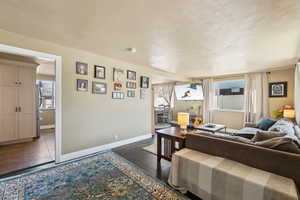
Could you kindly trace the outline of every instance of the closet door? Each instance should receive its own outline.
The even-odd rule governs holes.
[[[17,83],[18,77],[18,67],[8,66],[0,64],[0,142],[4,142],[18,139],[18,115],[17,111],[18,101],[18,87]]]
[[[20,67],[19,70],[19,104],[20,108],[18,109],[19,117],[19,137],[20,139],[27,138],[36,137],[36,98],[35,93],[36,95],[35,88],[36,88],[35,84],[35,69],[28,67]]]

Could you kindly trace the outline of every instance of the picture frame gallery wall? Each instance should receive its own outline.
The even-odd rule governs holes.
[[[108,95],[108,85],[110,85],[111,90],[111,98],[114,99],[121,100],[126,98],[131,99],[135,98],[138,91],[140,94],[140,100],[145,99],[146,90],[150,87],[150,78],[147,76],[143,76],[137,77],[137,72],[130,69],[126,69],[114,67],[110,68],[99,64],[90,65],[86,62],[80,61],[75,62],[75,72],[78,77],[76,80],[76,90],[79,92],[90,92],[97,95]],[[112,79],[108,79],[107,76],[112,76]],[[89,73],[89,69],[93,72]],[[89,67],[93,66],[92,70]],[[91,77],[92,77],[92,81],[90,82]]]

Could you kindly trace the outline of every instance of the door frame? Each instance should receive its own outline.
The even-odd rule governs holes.
[[[55,113],[55,162],[58,163],[62,161],[62,152],[61,148],[62,142],[62,57],[60,56],[55,55],[27,49],[20,48],[12,46],[1,44],[0,45],[0,52],[15,54],[23,56],[30,56],[40,58],[38,57],[49,59],[54,61],[55,63],[55,106],[56,104]]]

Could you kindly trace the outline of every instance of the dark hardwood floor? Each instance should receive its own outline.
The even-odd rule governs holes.
[[[153,154],[146,151],[142,149],[144,147],[152,144],[153,143],[153,138],[139,142],[126,145],[113,149],[113,153],[114,152],[120,155],[126,159],[137,165],[139,167],[145,170],[148,175],[155,177],[167,183],[168,178],[171,164],[172,163],[163,159],[162,159],[160,164],[157,163],[157,159],[156,155]],[[186,196],[190,198],[190,199],[201,200],[200,198],[196,196],[191,193],[187,193]]]
[[[149,175],[153,177],[156,177],[162,181],[167,182],[171,164],[170,162],[163,159],[162,158],[161,163],[159,166],[157,163],[157,159],[156,155],[153,154],[146,151],[142,149],[144,147],[152,144],[154,140],[152,139],[154,138],[142,141],[126,145],[113,149],[112,151],[118,154],[136,165],[141,168]],[[20,174],[46,168],[51,167],[55,165],[54,163],[50,163],[41,166],[29,168],[28,169],[15,172],[3,175],[0,175],[0,178],[3,178]],[[191,199],[196,200],[201,200],[201,199],[191,193],[187,193],[186,196]]]
[[[32,141],[15,144],[0,146],[0,175],[10,174],[10,173],[14,174],[15,171],[19,171],[28,168],[55,161],[55,136],[54,129],[48,129],[46,130],[42,130],[40,138],[36,139]]]

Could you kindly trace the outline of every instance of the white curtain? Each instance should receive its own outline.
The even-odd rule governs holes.
[[[300,60],[299,60],[296,66],[295,73],[295,103],[296,119],[299,125],[300,121]]]
[[[264,72],[262,73],[246,74],[245,77],[245,82],[244,101],[245,113],[244,118],[245,122],[257,123],[261,118],[270,116],[269,115],[268,93],[268,79],[267,74],[268,73]]]
[[[214,84],[213,79],[204,79],[203,82],[203,91],[204,95],[203,110],[203,122],[206,123],[212,123],[213,117],[214,98],[215,97],[214,90]]]

